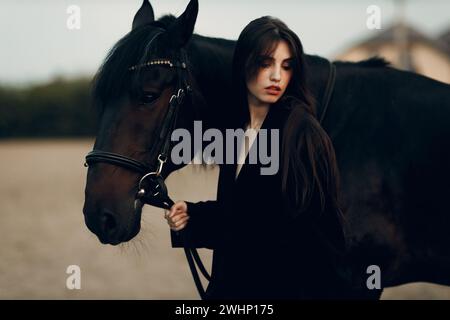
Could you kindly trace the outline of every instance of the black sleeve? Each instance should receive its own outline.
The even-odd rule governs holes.
[[[193,248],[204,248],[215,249],[219,244],[220,239],[222,239],[220,229],[222,225],[220,217],[221,217],[222,208],[218,201],[206,201],[204,202],[196,202],[198,203],[187,202],[187,212],[190,217],[186,226],[183,230],[177,232],[170,230],[171,234],[172,247],[175,248],[183,247],[185,241],[187,246]]]

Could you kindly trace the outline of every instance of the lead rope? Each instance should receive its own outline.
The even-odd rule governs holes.
[[[177,232],[180,236],[183,243],[183,247],[194,282],[201,299],[204,300],[206,296],[205,289],[203,288],[197,268],[198,268],[207,281],[211,281],[211,278],[204,265],[200,257],[196,248],[189,247],[189,236],[187,230],[184,230]],[[172,96],[170,102],[169,101],[170,107],[167,117],[172,120],[170,124],[162,128],[160,135],[160,139],[165,137],[165,141],[163,146],[161,155],[167,159],[168,154],[170,147],[170,137],[169,137],[175,128],[178,115],[178,108],[183,102],[186,93],[188,93],[191,89],[183,74],[180,74],[178,78],[180,79],[180,86],[184,87],[184,91],[183,89],[178,90],[177,96]],[[171,203],[169,209],[173,205],[173,201],[170,200]]]
[[[198,268],[204,277],[207,281],[211,281],[211,277],[207,271],[200,257],[196,248],[188,247],[189,239],[188,240],[189,235],[186,229],[181,235],[184,246],[185,253],[191,272],[195,284],[200,296],[202,300],[205,300],[206,294],[200,279],[197,268]],[[190,85],[187,83],[187,79],[185,75],[181,72],[179,78],[181,83],[184,87],[186,91],[186,95],[190,93],[191,89]],[[184,54],[181,61],[187,61],[187,60]],[[174,125],[175,127],[176,120],[175,118]],[[186,72],[188,70],[183,70]],[[187,66],[185,62],[186,68]]]

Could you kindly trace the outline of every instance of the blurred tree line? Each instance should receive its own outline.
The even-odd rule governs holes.
[[[35,85],[24,88],[0,87],[0,138],[33,137],[83,137],[95,135],[95,113],[91,104],[91,79],[84,78],[73,80],[65,80],[60,77],[50,82],[42,85]]]

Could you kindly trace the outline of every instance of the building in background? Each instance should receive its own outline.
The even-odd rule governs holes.
[[[374,36],[354,45],[335,57],[336,60],[357,61],[363,60],[376,55],[383,57],[387,60],[395,67],[404,70],[416,72],[446,83],[450,83],[450,29],[444,32],[436,39],[428,37],[405,23],[399,22]]]
[[[337,60],[358,61],[366,59],[373,56],[379,56],[384,58],[390,62],[393,67],[403,70],[415,72],[446,83],[450,83],[450,28],[444,31],[441,35],[436,38],[431,38],[425,35],[406,22],[405,16],[407,0],[394,0],[396,11],[396,17],[390,27],[374,36],[364,40],[338,54],[335,58]]]

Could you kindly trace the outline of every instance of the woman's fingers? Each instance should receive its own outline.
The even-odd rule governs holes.
[[[186,224],[182,225],[182,226],[172,229],[174,231],[178,231],[176,232],[180,231],[186,227]]]
[[[189,216],[187,216],[182,219],[176,222],[171,225],[171,229],[174,231],[179,231],[186,227],[187,223],[189,219]]]
[[[178,219],[178,217],[187,215],[187,212],[177,210],[179,211],[172,212],[174,213],[169,212],[164,215],[164,218],[167,220]]]
[[[171,227],[179,225],[181,222],[179,221],[184,221],[189,218],[188,214],[184,212],[182,212],[172,217],[168,217],[166,218],[168,223]]]
[[[169,215],[169,217],[171,217],[175,215],[177,213],[182,212],[186,212],[187,210],[187,204],[183,201],[177,201],[171,208]]]
[[[185,216],[181,218],[176,221],[175,221],[172,223],[176,226],[178,226],[187,221],[190,217],[186,215],[187,216]]]
[[[177,212],[176,214],[171,217],[169,216],[165,217],[168,222],[175,222],[189,215],[185,212]]]
[[[187,225],[187,221],[189,218],[189,216],[187,212],[187,206],[186,202],[182,201],[178,201],[171,207],[170,211],[166,211],[165,214],[165,219],[167,220],[168,224],[172,230],[177,231],[181,230],[182,229]]]
[[[185,212],[182,212],[178,214],[173,216],[172,218],[168,218],[174,223],[175,223],[181,219],[182,219],[188,216],[189,215]]]

